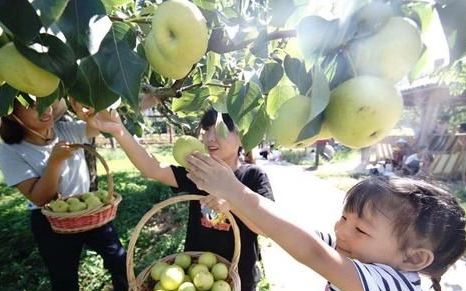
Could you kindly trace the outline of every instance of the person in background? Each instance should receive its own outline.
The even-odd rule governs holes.
[[[95,229],[75,234],[60,234],[53,231],[47,219],[41,212],[40,208],[57,197],[59,193],[64,196],[89,192],[89,173],[84,157],[84,150],[70,147],[70,143],[85,143],[92,137],[100,133],[96,123],[99,114],[94,115],[79,104],[73,101],[74,107],[85,121],[73,121],[63,122],[54,120],[62,113],[54,114],[53,109],[64,106],[59,104],[49,107],[40,115],[34,103],[25,106],[15,99],[13,112],[9,115],[1,118],[0,135],[4,143],[0,144],[0,167],[8,186],[15,187],[28,199],[28,206],[31,222],[31,229],[40,254],[49,272],[53,291],[79,291],[78,272],[80,258],[83,247],[86,246],[95,251],[103,258],[105,267],[110,270],[114,291],[125,291],[129,289],[126,277],[126,252],[119,240],[115,227],[110,223]]]

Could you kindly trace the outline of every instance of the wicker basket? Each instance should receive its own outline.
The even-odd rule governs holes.
[[[150,271],[152,267],[156,262],[145,268],[136,278],[134,271],[134,264],[133,259],[135,251],[135,245],[137,240],[144,225],[158,212],[165,207],[181,202],[196,200],[199,200],[206,196],[196,195],[183,195],[170,198],[157,204],[142,217],[132,233],[128,248],[127,259],[127,274],[130,291],[147,291],[152,290],[150,275]],[[240,291],[241,287],[240,278],[238,272],[238,265],[240,254],[241,245],[239,229],[233,216],[229,212],[225,214],[231,225],[234,235],[234,251],[231,263],[221,256],[216,255],[218,261],[223,263],[229,267],[229,274],[226,281],[231,285],[233,291]],[[158,260],[168,263],[173,263],[175,258],[176,254],[172,254]],[[195,260],[204,252],[195,252],[183,252],[188,254]]]
[[[69,213],[61,213],[53,212],[48,205],[44,206],[42,209],[42,213],[46,216],[50,223],[52,228],[55,232],[67,234],[83,232],[99,227],[106,224],[115,218],[118,206],[122,199],[121,195],[114,192],[113,185],[113,178],[110,173],[109,168],[103,157],[94,150],[91,146],[82,144],[72,144],[71,147],[82,148],[96,156],[103,165],[107,173],[108,191],[108,197],[109,203],[104,204],[100,207],[92,209],[88,209],[81,211]],[[84,194],[71,196],[78,198]]]

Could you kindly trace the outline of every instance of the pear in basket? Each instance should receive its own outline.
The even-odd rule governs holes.
[[[160,280],[161,275],[165,269],[169,266],[167,263],[163,262],[157,262],[151,269],[151,277],[156,281]]]
[[[102,203],[109,203],[113,197],[109,199],[108,196],[108,191],[100,189],[95,192],[95,195],[100,199]]]
[[[226,281],[222,280],[217,280],[219,281],[214,282],[213,287],[212,285],[211,291],[230,291],[232,290],[231,287]]]
[[[167,291],[162,287],[160,282],[156,282],[158,283],[154,286],[153,291]]]
[[[196,291],[196,288],[193,283],[189,282],[185,282],[181,284],[177,290],[178,291]]]
[[[194,264],[190,266],[188,270],[188,273],[191,278],[194,278],[197,273],[202,272],[209,272],[209,270],[206,265],[200,264]]]
[[[216,264],[212,267],[211,272],[215,279],[216,280],[225,280],[228,276],[228,267],[224,264],[220,262]]]
[[[92,195],[92,196],[87,197],[87,199],[84,199],[85,204],[87,204],[87,209],[94,209],[98,208],[103,204],[100,199],[96,196]]]
[[[201,264],[206,265],[210,270],[217,262],[217,260],[216,255],[210,252],[205,252],[201,254],[198,259],[198,263]]]
[[[65,201],[61,200],[54,200],[49,203],[49,207],[51,208],[53,212],[62,213],[67,212],[69,208],[69,206]]]
[[[85,201],[90,197],[94,196],[95,195],[91,192],[86,192],[88,193],[84,193],[80,198],[83,200],[81,201]]]
[[[79,199],[72,197],[67,200],[67,202],[69,206],[69,211],[72,212],[76,212],[81,211],[87,209],[87,205],[83,202],[82,203]]]
[[[212,274],[208,272],[200,272],[196,274],[193,279],[193,282],[197,290],[204,291],[210,290],[212,287],[214,283],[214,278]]]
[[[183,269],[180,267],[176,265],[171,265],[166,268],[162,273],[160,278],[160,282],[162,287],[168,290],[176,290],[183,282],[185,274]]]
[[[72,204],[79,202],[81,201],[77,198],[75,197],[71,197],[66,200],[66,201],[69,205]]]
[[[183,268],[184,269],[188,269],[191,264],[191,262],[192,260],[190,255],[184,253],[180,253],[175,256],[174,264],[175,264]]]

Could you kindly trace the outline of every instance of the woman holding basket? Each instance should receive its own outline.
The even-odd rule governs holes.
[[[40,116],[34,104],[24,105],[15,99],[13,112],[9,115],[1,118],[0,135],[4,142],[0,147],[0,166],[7,184],[16,187],[29,201],[28,206],[31,218],[31,228],[40,253],[49,272],[53,291],[68,291],[79,290],[78,277],[79,262],[82,249],[84,245],[95,251],[103,258],[105,266],[111,273],[114,290],[128,290],[126,275],[126,252],[120,242],[114,226],[110,223],[95,229],[73,234],[61,234],[53,231],[48,220],[41,212],[40,208],[56,197],[59,192],[64,196],[88,192],[90,184],[89,174],[83,150],[71,147],[70,143],[87,143],[88,139],[99,134],[95,117],[90,117],[92,112],[86,110],[80,105],[72,100],[72,104],[78,116],[87,121],[54,122],[53,106],[48,108]]]
[[[207,196],[203,201],[190,202],[188,223],[185,244],[185,251],[208,251],[218,254],[231,262],[234,249],[234,240],[233,233],[228,222],[223,221],[216,223],[212,221],[212,215],[218,215],[210,210],[213,209],[219,213],[230,210],[227,201],[208,196],[208,192],[200,191],[192,181],[187,178],[188,171],[184,167],[174,166],[162,167],[157,159],[152,156],[140,145],[134,139],[124,127],[115,111],[112,111],[105,126],[108,130],[117,140],[133,163],[141,172],[145,176],[161,182],[172,187],[173,191],[177,193],[187,193]],[[223,160],[234,172],[237,179],[251,190],[260,195],[273,200],[272,190],[266,174],[257,166],[249,164],[242,164],[239,160],[241,147],[238,131],[229,115],[217,113],[214,109],[209,109],[200,120],[202,140],[209,154]],[[241,252],[238,267],[242,291],[254,291],[261,276],[255,264],[260,258],[257,240],[257,234],[261,231],[255,227],[253,223],[243,217],[240,209],[233,211],[240,231],[241,243]],[[217,132],[217,125],[223,121],[228,130],[226,134]]]

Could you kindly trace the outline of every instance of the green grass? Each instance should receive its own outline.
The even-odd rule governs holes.
[[[113,149],[103,149],[99,148],[98,151],[102,156],[108,164],[111,172],[113,173],[120,172],[138,172],[134,166],[129,160],[123,150],[119,148]],[[146,149],[149,153],[155,156],[162,165],[167,165],[176,163],[172,155],[172,145],[160,145],[156,146],[147,146]],[[103,166],[98,162],[97,168],[100,175],[105,173]]]

